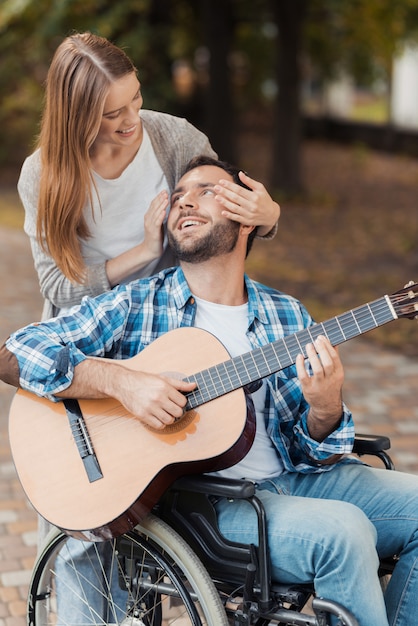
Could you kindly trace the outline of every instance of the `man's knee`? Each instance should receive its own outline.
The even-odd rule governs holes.
[[[359,557],[368,553],[376,553],[377,533],[375,527],[362,510],[353,504],[339,501],[329,501],[324,512],[322,536],[325,538],[329,546],[333,544],[335,549],[342,551],[349,551],[356,554]]]
[[[287,543],[289,548],[294,544],[297,550],[302,549],[310,550],[315,561],[321,555],[330,558],[358,558],[365,555],[377,562],[376,546],[377,534],[374,526],[363,512],[355,505],[341,501],[304,499],[305,511],[297,517],[295,509],[287,516],[285,500],[281,511],[273,517],[268,515],[269,543]]]

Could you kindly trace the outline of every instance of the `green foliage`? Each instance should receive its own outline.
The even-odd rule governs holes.
[[[13,158],[18,163],[30,148],[37,133],[42,103],[43,85],[50,60],[58,44],[72,31],[91,30],[107,37],[125,49],[137,65],[147,107],[190,116],[195,123],[203,107],[208,81],[208,69],[202,49],[207,45],[203,8],[212,6],[208,0],[89,0],[0,0],[0,92],[2,96],[0,115],[2,134],[0,149],[0,163]],[[378,76],[388,79],[393,56],[407,38],[418,39],[418,0],[309,0],[305,29],[304,50],[320,81],[347,69],[362,83],[368,84]],[[228,64],[236,114],[268,104],[275,96],[278,30],[273,17],[274,2],[292,2],[292,0],[224,0],[228,10],[229,54],[224,63]],[[191,80],[195,81],[188,101],[177,93],[173,78],[173,68],[180,63],[189,67]]]

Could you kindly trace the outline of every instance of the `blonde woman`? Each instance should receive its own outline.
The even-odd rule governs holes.
[[[143,101],[136,69],[126,53],[105,39],[89,32],[68,36],[57,49],[48,73],[41,131],[36,151],[24,161],[17,188],[25,210],[25,230],[30,239],[34,261],[45,303],[43,317],[48,318],[80,302],[84,295],[95,296],[131,279],[145,277],[177,262],[167,248],[163,230],[170,195],[190,158],[201,154],[216,157],[207,137],[184,119],[142,108]],[[219,180],[218,200],[224,205],[226,216],[235,221],[259,226],[259,236],[274,237],[280,209],[260,183],[241,173],[240,177],[251,191],[227,180]],[[84,623],[83,608],[67,589],[64,594],[59,594],[61,623]],[[92,576],[87,552],[76,539],[68,542],[74,567],[88,578]],[[98,615],[105,611],[100,598],[90,598]],[[49,526],[40,519],[40,541],[44,538]],[[74,573],[69,567],[66,577],[69,588]],[[100,548],[106,563],[107,547],[104,543]]]
[[[198,153],[216,157],[207,137],[184,119],[142,108],[143,101],[136,69],[126,53],[105,39],[89,32],[68,36],[57,49],[47,76],[45,106],[37,149],[24,163],[18,184],[19,194],[25,209],[25,230],[30,238],[35,266],[46,303],[43,317],[49,317],[62,309],[78,303],[84,295],[96,295],[133,278],[143,277],[175,263],[161,235],[170,193],[188,161]],[[244,197],[239,186],[224,181],[219,187],[220,197],[228,217],[236,221],[259,226],[259,236],[274,236],[280,209],[261,184],[242,174],[243,180],[255,192]]]

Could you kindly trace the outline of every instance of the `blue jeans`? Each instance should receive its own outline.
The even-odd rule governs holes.
[[[73,626],[91,624],[113,624],[120,623],[126,615],[127,592],[121,589],[118,582],[118,568],[111,542],[91,543],[69,538],[61,550],[55,563],[58,618],[56,626],[64,626],[69,624]]]
[[[268,537],[273,579],[285,583],[314,582],[317,595],[340,603],[352,612],[363,626],[415,626],[418,622],[418,476],[372,468],[358,463],[337,465],[331,471],[315,474],[288,473],[257,486],[257,495],[266,509],[268,524]],[[256,514],[248,502],[222,500],[216,505],[221,532],[232,541],[257,544]],[[397,554],[399,558],[384,597],[377,574],[379,559]]]

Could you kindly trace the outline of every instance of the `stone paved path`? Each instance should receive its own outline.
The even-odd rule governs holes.
[[[398,469],[418,473],[418,362],[380,349],[370,344],[364,336],[340,347],[346,371],[345,399],[356,415],[357,432],[388,434],[392,441],[392,456]],[[14,392],[11,388],[0,382],[0,626],[24,626],[27,586],[36,551],[36,515],[27,501],[16,476],[10,453],[7,432],[8,409]],[[41,301],[28,242],[24,234],[16,230],[0,228],[0,273],[2,288],[0,311],[0,338],[1,342],[14,329],[40,317]]]
[[[36,516],[27,501],[15,473],[10,453],[7,430],[8,410],[14,392],[12,388],[0,382],[0,626],[24,626],[26,602],[27,586],[36,551]],[[2,342],[13,329],[39,318],[42,304],[27,237],[21,232],[14,229],[0,228],[0,274],[2,287],[0,305],[0,338]]]

